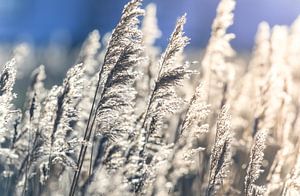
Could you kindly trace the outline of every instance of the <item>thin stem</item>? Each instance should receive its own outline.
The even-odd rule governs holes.
[[[77,166],[78,170],[76,170],[74,174],[70,191],[69,195],[72,196],[73,196],[75,192],[75,188],[78,182],[78,176],[80,175],[81,169],[81,165],[80,167],[83,158],[81,157],[84,157],[86,149],[85,151],[86,145],[85,143],[89,141],[89,137],[86,136],[90,135],[89,127],[90,123],[93,113],[96,101],[97,95],[99,90],[101,78],[101,75],[103,71],[103,66],[99,74],[97,84],[95,93],[93,99],[92,105],[87,123],[86,129],[85,130],[83,143],[81,146],[80,152],[79,154]]]
[[[109,138],[103,137],[99,140],[98,151],[96,157],[95,157],[93,165],[92,170],[97,170],[101,168],[102,156],[103,158],[104,152],[105,152],[107,147],[106,143],[108,139]],[[89,183],[93,181],[94,178],[96,173],[94,172],[95,173],[91,173],[83,184],[81,188],[81,195],[85,195],[85,193],[87,190]]]
[[[159,69],[159,71],[156,79],[154,88],[151,93],[151,95],[149,101],[147,105],[147,107],[143,121],[141,128],[143,129],[145,126],[146,121],[153,101],[154,95],[156,91],[159,78],[161,74],[163,67],[164,64],[166,60],[166,58],[163,58],[163,60]],[[144,142],[140,151],[139,152],[139,157],[142,157],[145,149],[145,147],[148,142],[150,135],[150,133],[146,132],[145,142]],[[141,180],[135,191],[137,193],[141,189],[143,185],[141,181],[143,180]],[[139,169],[140,170],[144,167],[142,163],[141,166]],[[144,176],[141,177],[144,178]]]
[[[79,167],[77,171],[76,170],[77,174],[75,177],[75,179],[73,179],[75,182],[74,186],[72,190],[72,192],[70,192],[70,196],[73,196],[75,192],[76,186],[79,179],[79,175],[83,165],[84,159],[87,149],[87,145],[84,145],[83,147],[82,156],[80,158],[79,163]],[[87,141],[89,141],[91,135],[91,131],[89,131],[86,138],[87,138]],[[94,115],[94,116],[91,127],[93,127],[96,117],[96,115]]]
[[[93,168],[92,170],[93,162],[93,155],[94,151],[95,139],[96,133],[94,130],[92,145],[90,157],[89,173],[88,176],[90,176],[92,172]]]
[[[150,107],[151,107],[155,92],[157,87],[158,81],[162,71],[164,63],[165,63],[166,59],[164,58],[161,64],[158,74],[156,79],[154,88],[152,92],[151,93],[150,99],[148,103],[147,109],[146,110],[145,115],[142,125],[141,129],[142,128],[144,128],[148,115],[149,111],[150,111]]]
[[[77,183],[78,183],[79,177],[82,167],[84,160],[85,155],[87,150],[87,144],[85,143],[89,142],[92,132],[93,128],[96,118],[96,113],[100,106],[101,101],[103,97],[104,93],[106,89],[104,87],[104,89],[101,93],[99,101],[95,110],[95,114],[93,116],[93,113],[95,105],[98,92],[100,87],[101,77],[102,74],[104,70],[104,67],[106,60],[105,60],[100,72],[99,71],[99,76],[95,93],[93,100],[92,107],[90,112],[89,117],[86,128],[84,136],[84,142],[81,147],[80,154],[78,160],[77,166],[78,170],[76,170],[74,175],[70,191],[69,196],[74,196],[75,191]],[[91,121],[92,115],[93,117],[91,126],[89,126]],[[106,81],[107,84],[108,80],[108,78]],[[118,57],[120,58],[122,54]],[[104,59],[105,59],[108,57],[106,56]],[[117,63],[119,60],[116,62]]]
[[[26,191],[27,182],[28,176],[28,171],[30,167],[29,163],[31,160],[31,158],[30,155],[26,162],[25,171],[25,180],[23,189],[22,194],[23,195],[25,195]],[[30,145],[31,135],[29,130],[28,133],[29,138],[27,147],[28,153],[29,154],[31,154],[30,147]]]
[[[73,179],[69,196],[73,196],[75,192],[76,186],[78,182],[80,173],[81,171],[84,160],[85,155],[87,150],[87,143],[89,142],[93,128],[96,118],[96,113],[100,106],[100,103],[102,98],[104,94],[105,88],[101,93],[100,98],[96,108],[95,110],[95,114],[93,113],[94,109],[98,92],[99,90],[101,80],[101,76],[104,70],[105,61],[99,73],[99,76],[95,93],[93,100],[92,106],[87,124],[84,136],[84,142],[81,147],[80,154],[78,160],[77,166],[78,170],[76,171],[75,172]],[[93,117],[91,126],[89,126],[91,121],[91,118]]]

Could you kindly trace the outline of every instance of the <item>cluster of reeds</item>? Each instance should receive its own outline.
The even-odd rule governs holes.
[[[281,26],[270,28],[266,21],[260,24],[252,57],[248,64],[242,63],[229,43],[235,36],[226,31],[233,24],[235,0],[221,0],[217,9],[217,14],[212,26],[211,37],[202,60],[198,63],[185,61],[184,49],[189,43],[189,38],[184,35],[185,14],[178,19],[167,46],[162,53],[154,44],[161,33],[157,26],[156,7],[152,4],[148,5],[144,11],[141,7],[142,0],[133,0],[125,6],[120,20],[110,37],[101,48],[99,32],[93,31],[84,43],[74,66],[69,69],[61,85],[56,85],[49,89],[44,88],[45,72],[43,64],[32,72],[32,83],[28,88],[24,109],[16,109],[13,104],[16,95],[13,91],[18,66],[25,57],[22,52],[15,52],[13,56],[3,67],[0,79],[0,143],[1,195],[193,195],[300,195],[300,143],[299,136],[300,118],[299,114],[300,98],[299,90],[300,78],[300,19],[296,20],[291,27]]]

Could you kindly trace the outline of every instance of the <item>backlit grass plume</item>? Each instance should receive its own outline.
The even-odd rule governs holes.
[[[265,21],[259,25],[252,54],[246,58],[231,47],[230,42],[234,37],[229,28],[234,21],[235,0],[220,0],[211,29],[211,34],[203,58],[198,58],[193,47],[185,49],[191,40],[185,35],[184,26],[187,21],[186,14],[178,18],[164,51],[155,43],[164,32],[159,31],[160,18],[156,18],[156,11],[162,10],[154,4],[143,5],[141,0],[131,0],[124,7],[120,19],[110,34],[100,36],[99,30],[91,31],[77,53],[61,84],[59,76],[51,81],[51,75],[46,78],[47,65],[41,65],[32,71],[26,94],[18,91],[18,99],[14,90],[19,88],[19,78],[26,75],[25,64],[28,56],[35,58],[36,53],[30,53],[30,44],[21,44],[12,50],[12,56],[0,69],[0,193],[5,196],[14,195],[67,195],[71,196],[84,195],[123,196],[141,195],[146,196],[191,195],[248,195],[269,195],[274,196],[299,195],[300,163],[300,139],[299,135],[300,119],[300,71],[299,55],[300,25],[299,18],[290,26],[271,26]],[[197,58],[202,63],[188,63]],[[44,55],[52,58],[51,53]]]
[[[266,141],[268,132],[265,130],[261,130],[256,133],[256,135],[254,139],[254,143],[251,149],[250,154],[250,161],[247,168],[247,174],[245,180],[245,194],[248,195],[254,195],[252,194],[259,195],[263,195],[264,189],[263,187],[258,186],[254,184],[257,179],[262,171],[261,169],[264,156],[265,143]]]
[[[16,66],[15,68],[16,63],[15,59],[11,59],[11,60],[7,62],[4,66],[4,68],[1,73],[0,80],[0,111],[1,109],[0,118],[0,126],[1,142],[4,142],[3,141],[8,134],[5,134],[11,129],[7,126],[9,126],[12,120],[14,111],[13,110],[12,100],[17,96],[13,93],[13,88],[15,83],[16,77]]]
[[[217,193],[222,187],[231,163],[231,145],[233,136],[231,132],[230,117],[228,113],[228,106],[224,106],[220,112],[217,121],[215,142],[211,154],[210,161],[209,178],[209,182],[206,194],[209,195],[213,195]]]

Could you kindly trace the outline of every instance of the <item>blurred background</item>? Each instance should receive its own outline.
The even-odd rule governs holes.
[[[94,29],[99,29],[101,35],[112,30],[118,21],[123,7],[127,0],[23,0],[0,0],[0,43],[13,43],[21,41],[26,41],[38,46],[42,46],[47,45],[52,42],[58,42],[66,44],[71,47],[79,45],[86,37],[88,33]],[[235,23],[230,30],[238,36],[233,43],[236,48],[248,50],[252,47],[253,39],[258,23],[263,20],[268,21],[271,25],[278,24],[290,24],[300,13],[300,0],[238,0],[235,15]],[[215,15],[215,10],[219,0],[144,0],[144,6],[152,2],[157,3],[157,8],[159,23],[163,35],[157,44],[164,46],[169,35],[174,25],[176,18],[186,12],[188,15],[188,21],[185,29],[187,34],[192,38],[191,47],[199,48],[204,47],[209,36],[211,23]]]
[[[30,53],[21,68],[23,73],[18,77],[22,79],[22,74],[26,76],[32,69],[40,64],[45,64],[48,78],[52,78],[49,83],[59,83],[67,68],[73,64],[81,44],[90,32],[97,28],[102,36],[113,29],[119,20],[123,6],[129,1],[127,0],[13,0],[0,0],[0,63],[2,64],[8,59],[12,52],[12,48],[22,42],[26,42],[30,48]],[[177,18],[187,12],[187,23],[185,27],[186,34],[191,38],[191,43],[188,48],[189,51],[199,51],[206,46],[210,33],[211,25],[216,12],[216,8],[219,0],[144,0],[144,6],[152,2],[157,5],[157,12],[158,24],[163,34],[156,44],[163,48],[166,46],[169,35],[172,31]],[[229,31],[236,34],[236,38],[232,43],[235,49],[245,53],[249,52],[253,45],[254,37],[258,24],[262,21],[267,21],[271,26],[277,24],[284,25],[282,24],[290,25],[300,13],[300,0],[238,0],[235,12],[235,22]],[[28,82],[28,79],[23,78],[17,88],[23,89]]]

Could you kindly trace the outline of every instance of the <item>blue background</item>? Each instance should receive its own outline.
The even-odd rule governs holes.
[[[106,32],[111,31],[118,21],[123,7],[127,0],[0,0],[0,43],[16,43],[20,41],[26,41],[39,46],[47,44],[51,41],[62,43],[68,43],[71,47],[79,45],[84,40],[88,33],[94,29],[99,29],[102,35]],[[159,24],[163,36],[158,41],[158,45],[165,46],[176,20],[179,16],[186,12],[188,19],[185,29],[188,36],[192,39],[190,47],[204,47],[209,37],[211,24],[215,14],[215,10],[217,6],[218,0],[144,0],[144,6],[152,2],[157,4]],[[238,49],[251,49],[257,26],[263,19],[272,25],[277,24],[291,24],[294,19],[300,14],[300,0],[238,0],[235,15],[235,23],[229,30],[235,33],[237,37],[232,44]]]

